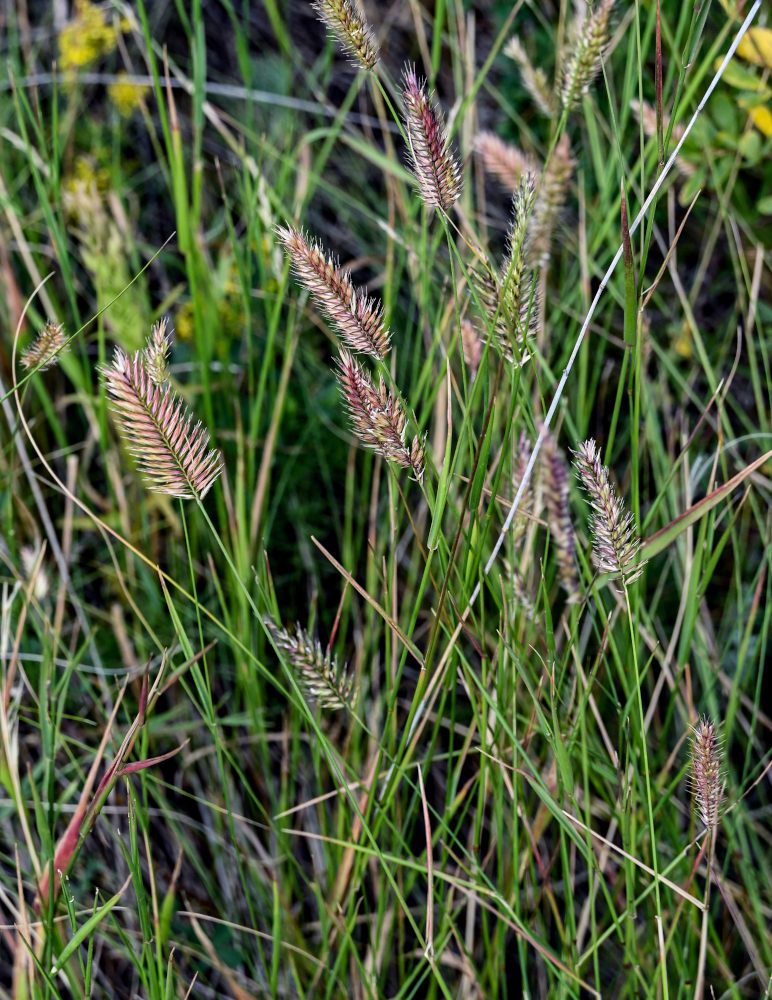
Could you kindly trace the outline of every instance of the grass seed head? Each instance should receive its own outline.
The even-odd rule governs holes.
[[[67,337],[62,324],[49,320],[33,342],[21,355],[20,360],[22,365],[28,370],[35,369],[42,372],[58,363],[60,354],[67,342]]]
[[[575,19],[573,30],[573,37],[566,49],[567,54],[562,65],[562,86],[560,98],[563,107],[568,110],[578,105],[582,95],[586,93],[601,67],[603,53],[609,39],[610,16],[615,0],[602,0],[591,10],[588,4],[584,13]]]
[[[209,434],[200,422],[195,424],[192,414],[168,386],[162,387],[155,383],[148,372],[142,351],[131,357],[120,348],[116,348],[112,365],[104,368],[102,372],[120,430],[150,489],[177,497],[203,499],[222,471],[223,465],[222,455],[217,449],[209,449]]]
[[[545,472],[544,495],[551,537],[556,550],[559,580],[567,595],[568,603],[575,603],[579,601],[581,594],[576,563],[576,544],[574,530],[569,508],[569,472],[564,458],[552,434],[547,430],[542,447]]]
[[[529,259],[533,266],[541,266],[549,262],[552,234],[566,200],[566,196],[576,162],[571,152],[568,136],[565,132],[556,144],[551,157],[542,174],[529,230],[528,251]]]
[[[580,482],[588,495],[592,511],[590,528],[593,541],[593,558],[598,570],[620,575],[625,586],[629,585],[641,575],[644,564],[638,562],[639,544],[632,514],[625,511],[624,503],[610,483],[608,470],[601,462],[596,443],[592,438],[579,445],[573,453]]]
[[[294,635],[267,619],[266,624],[278,649],[284,653],[301,690],[323,709],[335,710],[350,707],[356,699],[357,687],[354,676],[348,673],[346,665],[340,667],[330,651],[323,651],[320,642],[311,638],[297,623]]]
[[[545,72],[540,68],[534,67],[528,55],[517,37],[512,37],[503,50],[504,54],[513,60],[519,68],[523,85],[536,105],[546,117],[551,118],[555,116],[555,111],[553,94]]]
[[[169,357],[171,346],[171,332],[167,330],[167,321],[165,317],[154,325],[143,353],[144,362],[148,375],[154,384],[161,385],[169,379]]]
[[[492,328],[494,342],[503,357],[513,365],[520,366],[530,359],[531,355],[527,342],[527,336],[532,330],[536,314],[536,293],[533,274],[528,264],[528,231],[534,203],[534,182],[532,173],[526,172],[521,177],[513,198],[513,219],[508,236],[508,254],[499,270],[486,263],[481,276],[477,277],[478,290],[488,321]]]
[[[411,469],[415,478],[420,481],[424,468],[424,445],[416,436],[409,447],[406,443],[407,416],[399,399],[388,389],[381,377],[377,386],[368,372],[346,351],[341,351],[337,364],[337,376],[355,433],[366,447],[371,448],[387,460],[405,468]]]
[[[459,167],[450,149],[446,130],[440,112],[432,103],[425,90],[425,83],[418,81],[414,68],[408,66],[404,73],[404,97],[406,116],[405,125],[413,168],[423,200],[427,206],[447,211],[459,197],[461,188],[461,179]]]
[[[507,190],[514,193],[518,188],[522,175],[527,171],[535,172],[535,165],[533,159],[525,154],[516,146],[501,139],[493,133],[484,131],[477,134],[474,141],[474,148],[481,160],[486,171],[496,177]]]
[[[365,69],[372,70],[379,58],[378,47],[372,29],[351,0],[318,0],[311,5],[349,54]]]
[[[695,796],[695,804],[700,819],[709,831],[713,831],[717,826],[722,799],[722,759],[720,741],[715,725],[708,717],[703,717],[693,729],[691,752],[692,780]]]
[[[384,358],[390,347],[390,334],[384,323],[382,305],[355,288],[347,271],[342,271],[332,257],[326,254],[318,242],[311,242],[302,231],[290,226],[278,227],[276,231],[289,256],[294,273],[306,287],[337,329],[348,348],[380,360]]]

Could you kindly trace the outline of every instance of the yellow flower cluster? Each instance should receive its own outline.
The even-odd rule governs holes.
[[[93,212],[92,201],[109,192],[111,185],[111,178],[110,171],[105,167],[99,167],[92,157],[82,154],[75,157],[72,170],[64,181],[64,192],[66,209],[69,216],[76,219],[82,214],[84,202],[89,201],[88,214]]]
[[[131,116],[135,110],[142,105],[145,95],[150,89],[148,85],[134,82],[128,73],[121,72],[116,75],[115,81],[108,86],[108,96],[120,115],[127,118]]]
[[[64,71],[71,71],[89,64],[101,56],[110,52],[116,47],[119,34],[130,29],[128,22],[123,20],[118,23],[108,23],[107,10],[87,0],[76,0],[73,19],[67,23],[60,33],[59,40],[60,66]]]

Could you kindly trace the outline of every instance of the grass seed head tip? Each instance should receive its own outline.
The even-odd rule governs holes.
[[[417,179],[422,198],[428,207],[449,210],[458,198],[461,190],[461,177],[458,165],[450,149],[447,133],[440,113],[427,96],[424,83],[418,80],[414,67],[408,65],[404,71],[404,87],[403,94],[406,116],[405,125],[413,171]]]
[[[22,353],[20,359],[21,363],[25,369],[43,371],[57,364],[61,353],[67,343],[67,337],[62,324],[49,320],[33,342]]]
[[[209,449],[209,434],[167,384],[158,385],[148,372],[143,350],[131,356],[116,346],[112,364],[102,370],[114,415],[129,450],[133,454],[149,488],[180,498],[203,498],[222,472],[224,459],[218,449]]]
[[[349,0],[315,0],[312,7],[345,49],[362,67],[368,70],[374,69],[379,57],[378,48],[373,31],[355,4]]]
[[[390,347],[390,334],[384,322],[382,304],[353,285],[349,272],[342,270],[335,259],[325,252],[319,241],[312,241],[300,230],[289,226],[276,228],[277,235],[287,251],[293,271],[334,325],[348,348],[380,360],[384,358]]]

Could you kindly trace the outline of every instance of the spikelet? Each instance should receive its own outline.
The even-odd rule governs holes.
[[[513,144],[506,142],[491,132],[483,131],[476,135],[474,141],[474,148],[481,160],[486,171],[494,175],[506,189],[513,193],[517,190],[523,174],[529,171],[533,173],[537,172],[534,161]]]
[[[415,436],[410,446],[406,445],[406,429],[407,417],[400,401],[388,390],[381,377],[377,388],[369,374],[345,351],[341,351],[337,364],[338,368],[337,375],[355,433],[363,443],[389,461],[411,470],[415,479],[420,482],[424,472],[424,448],[421,439]]]
[[[533,488],[534,481],[532,476],[526,481],[514,520],[510,529],[510,536],[514,545],[522,536],[528,523],[529,513],[533,513],[535,505],[535,498]],[[524,478],[526,469],[530,460],[532,452],[531,444],[524,430],[522,430],[519,436],[514,455],[514,464],[511,488],[513,497],[516,495]]]
[[[427,206],[447,211],[459,197],[461,188],[461,179],[458,165],[450,150],[447,135],[440,112],[433,106],[425,91],[425,83],[419,83],[413,67],[406,67],[404,74],[405,125],[414,173],[418,181],[421,196]]]
[[[379,57],[378,47],[372,30],[362,15],[349,0],[317,0],[311,5],[350,55],[364,68],[370,70],[375,66]]]
[[[569,472],[565,461],[552,434],[547,430],[543,438],[542,453],[546,474],[544,488],[544,495],[551,538],[556,550],[559,580],[567,595],[568,603],[577,603],[581,597],[576,561],[576,546],[575,535],[569,509]]]
[[[347,271],[342,271],[335,261],[326,253],[318,242],[310,242],[303,232],[290,226],[276,228],[276,232],[287,251],[295,274],[311,293],[314,299],[337,328],[345,344],[352,350],[367,354],[382,361],[389,349],[390,335],[384,324],[382,305],[355,288]]]
[[[357,689],[354,677],[348,674],[346,665],[340,668],[329,650],[324,652],[319,641],[313,639],[297,623],[294,635],[279,627],[272,621],[266,619],[266,625],[273,638],[276,647],[284,653],[300,688],[310,699],[324,709],[334,710],[351,707],[356,698]]]
[[[573,37],[566,48],[567,53],[561,68],[562,87],[560,96],[562,107],[569,110],[578,104],[582,96],[589,88],[600,69],[604,50],[609,38],[609,22],[614,0],[601,0],[592,10],[586,4],[586,12],[575,20],[572,32]]]
[[[525,613],[531,621],[538,616],[529,592],[528,584],[522,572],[507,559],[502,559],[503,577],[506,583],[506,592],[510,600],[511,613]]]
[[[531,357],[525,340],[531,328],[535,311],[533,280],[530,269],[527,265],[527,235],[529,220],[534,204],[534,189],[533,174],[525,173],[522,178],[513,198],[513,219],[508,237],[508,254],[498,274],[490,266],[479,281],[479,289],[489,320],[492,324],[496,346],[508,362],[520,366]]]
[[[43,371],[57,364],[59,360],[59,355],[67,343],[67,337],[62,324],[49,320],[32,344],[27,347],[20,357],[21,364],[28,370],[33,369]]]
[[[114,413],[129,450],[134,455],[150,489],[181,498],[203,498],[221,473],[223,465],[222,456],[216,449],[208,450],[209,434],[200,423],[194,424],[193,416],[168,386],[162,387],[153,382],[147,370],[142,351],[130,357],[121,348],[116,348],[112,365],[102,369]]]
[[[595,441],[591,439],[580,444],[574,454],[576,467],[581,483],[588,495],[592,511],[590,528],[593,541],[593,557],[595,564],[600,571],[620,575],[624,585],[628,586],[641,575],[644,563],[638,563],[639,540],[635,532],[632,513],[625,511],[624,503],[617,495],[609,480],[608,470],[601,462]]]
[[[720,741],[714,723],[704,716],[692,730],[691,758],[692,780],[697,812],[700,819],[708,831],[714,831],[718,822],[723,793],[722,770]]]
[[[572,177],[575,161],[571,153],[568,136],[564,133],[556,144],[549,162],[545,168],[539,184],[538,194],[528,233],[528,257],[534,267],[545,265],[549,260],[552,234],[565,202],[568,185]]]
[[[550,118],[554,117],[555,111],[553,94],[545,73],[541,68],[534,67],[518,38],[513,36],[503,49],[504,54],[513,60],[519,68],[523,85],[530,95],[536,105],[546,117]]]
[[[170,372],[169,367],[169,357],[171,346],[171,332],[167,330],[167,319],[164,317],[154,325],[145,347],[143,357],[146,370],[152,382],[159,386],[168,380]]]

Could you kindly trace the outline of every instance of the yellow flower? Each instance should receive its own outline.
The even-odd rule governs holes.
[[[136,109],[142,105],[145,94],[150,90],[149,85],[134,83],[127,72],[121,72],[116,75],[116,80],[108,86],[108,96],[122,117],[130,117]]]
[[[749,115],[753,123],[765,136],[769,137],[772,133],[772,111],[768,106],[762,105],[748,108]]]
[[[88,0],[75,0],[75,16],[62,30],[59,36],[60,66],[67,72],[89,64],[99,57],[113,50],[116,46],[119,30],[126,30],[126,26],[122,22],[119,27],[107,23],[107,11]]]
[[[181,305],[176,314],[175,319],[175,332],[178,340],[192,340],[194,335],[194,313],[192,304],[188,302]]]
[[[683,323],[677,336],[674,340],[672,345],[674,350],[679,357],[687,360],[693,357],[694,351],[692,334],[687,324]]]

